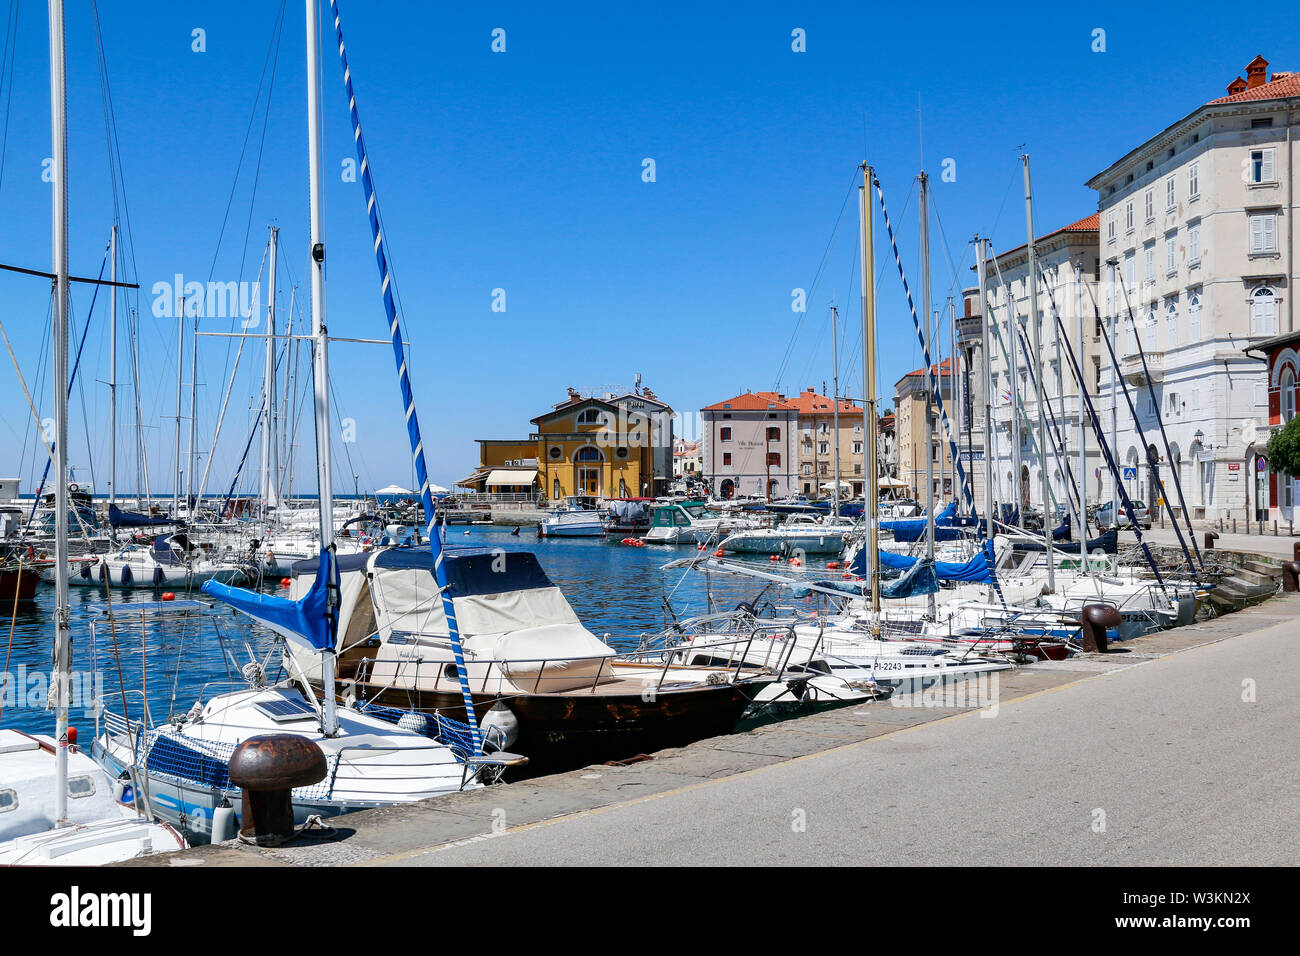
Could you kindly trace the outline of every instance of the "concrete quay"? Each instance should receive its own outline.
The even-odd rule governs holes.
[[[998,675],[996,709],[867,703],[820,711],[654,754],[652,759],[624,766],[593,766],[563,774],[336,818],[331,838],[308,835],[281,849],[256,849],[233,842],[140,861],[132,865],[177,866],[779,864],[1300,864],[1294,833],[1300,825],[1300,790],[1293,751],[1300,701],[1293,691],[1300,677],[1300,594],[1284,594],[1244,611],[1127,642],[1106,653],[1030,665]]]

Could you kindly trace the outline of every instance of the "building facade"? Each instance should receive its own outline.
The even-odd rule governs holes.
[[[1087,183],[1099,196],[1104,321],[1117,317],[1122,379],[1134,390],[1139,418],[1158,464],[1153,469],[1122,397],[1119,401],[1117,454],[1125,466],[1131,493],[1154,507],[1162,497],[1177,505],[1170,477],[1177,473],[1193,518],[1268,520],[1271,506],[1257,488],[1271,486],[1266,464],[1262,477],[1250,481],[1239,478],[1259,458],[1269,415],[1269,382],[1263,363],[1242,348],[1296,329],[1294,218],[1296,206],[1293,150],[1300,99],[1300,74],[1268,72],[1268,62],[1259,56],[1227,87],[1227,95],[1207,102],[1107,167]],[[1099,383],[1104,405],[1113,379],[1104,362]],[[1163,421],[1171,443],[1168,455],[1159,438],[1158,424]],[[1146,372],[1134,341],[1139,335],[1146,354]]]
[[[571,388],[566,399],[530,421],[534,428],[527,439],[480,439],[480,465],[474,474],[457,483],[460,487],[481,493],[524,494],[554,502],[576,495],[604,498],[648,497],[666,493],[672,477],[672,408],[645,389],[604,398],[585,397]]]
[[[949,444],[942,432],[936,406],[929,398],[929,386],[925,369],[921,368],[908,373],[897,381],[894,391],[894,409],[897,446],[897,479],[905,483],[906,488],[895,489],[899,494],[906,492],[918,500],[926,500],[927,455],[932,463],[933,491],[937,499],[952,497],[954,487],[952,461]],[[948,358],[933,368],[939,379],[940,392],[945,403],[949,403],[952,393],[952,364]],[[926,420],[927,404],[931,418],[932,432],[928,450],[926,440]]]
[[[1080,393],[1070,357],[1080,363],[1089,395],[1095,397],[1103,347],[1100,335],[1097,277],[1099,273],[1098,218],[1096,214],[1035,238],[1035,255],[1040,274],[1036,286],[1036,310],[1030,307],[1029,258],[1027,244],[990,257],[985,265],[988,305],[994,497],[1000,503],[1043,508],[1043,461],[1048,462],[1049,507],[1067,505],[1066,480],[1078,488]],[[964,422],[972,424],[962,443],[963,467],[973,473],[977,505],[982,505],[983,479],[984,374],[978,288],[965,290],[965,313],[957,325],[960,356],[958,382]],[[1088,497],[1096,501],[1103,493],[1106,469],[1099,478],[1100,451],[1090,424],[1085,430],[1086,462],[1083,469]],[[1045,421],[1047,454],[1039,454],[1039,418]],[[1035,334],[1030,315],[1037,317],[1038,355],[1034,353]],[[1045,418],[1037,398],[1040,385],[1046,407]],[[1070,464],[1063,468],[1057,453],[1062,452]]]
[[[835,479],[836,431],[837,410],[831,399],[810,387],[785,401],[796,409],[798,430],[796,490],[805,495],[820,496],[830,492]],[[864,415],[862,408],[840,398],[838,412],[838,446],[840,465],[841,497],[862,495],[865,482],[864,472],[865,452],[863,427]]]
[[[742,496],[754,496],[771,499],[784,497],[796,492],[796,434],[798,426],[798,409],[777,392],[746,392],[732,398],[700,409],[703,450],[703,472],[714,497],[727,499]]]
[[[1253,486],[1252,491],[1256,499],[1265,503],[1272,513],[1272,518],[1290,531],[1300,516],[1300,480],[1273,469],[1267,461],[1261,462],[1269,438],[1294,418],[1300,405],[1300,331],[1294,331],[1253,344],[1247,348],[1265,359],[1268,387],[1268,426],[1255,436],[1256,455],[1249,468],[1242,467]]]

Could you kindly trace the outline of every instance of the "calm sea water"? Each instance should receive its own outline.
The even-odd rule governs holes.
[[[188,710],[200,693],[226,690],[252,656],[264,662],[274,645],[270,633],[226,609],[214,616],[151,618],[145,624],[128,614],[119,614],[119,623],[111,631],[93,606],[104,604],[104,591],[98,588],[71,588],[74,673],[96,675],[111,709],[120,710],[121,688],[125,686],[131,717],[137,717],[146,698],[155,722]],[[717,608],[733,608],[738,601],[753,599],[760,585],[713,575],[707,588],[704,574],[658,570],[666,562],[695,553],[693,547],[632,547],[601,539],[537,539],[532,528],[522,528],[516,537],[507,528],[448,528],[447,544],[499,547],[509,551],[532,551],[587,627],[619,647],[634,646],[642,633],[657,631],[665,625],[665,596],[679,616],[706,612],[709,590]],[[35,599],[10,620],[12,607],[0,608],[0,672],[12,675],[14,691],[3,695],[0,726],[52,734],[54,718],[37,700],[51,666],[54,598],[52,585],[40,585]],[[113,604],[156,600],[153,589],[118,590],[112,593]],[[91,710],[78,706],[70,719],[88,739],[94,724]],[[278,673],[279,654],[271,654],[268,674]]]

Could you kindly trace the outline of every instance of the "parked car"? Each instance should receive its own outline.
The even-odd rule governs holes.
[[[1121,504],[1118,526],[1123,527],[1135,524],[1145,530],[1150,530],[1152,526],[1152,518],[1149,510],[1142,500],[1132,499],[1132,512],[1124,509]],[[1107,502],[1096,511],[1096,524],[1103,531],[1109,529],[1114,523],[1112,503]]]

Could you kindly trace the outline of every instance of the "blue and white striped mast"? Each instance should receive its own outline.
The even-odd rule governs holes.
[[[394,296],[391,272],[381,227],[377,199],[361,129],[354,91],[341,28],[341,23],[336,0],[330,0],[350,115],[373,240],[373,245],[381,281],[381,293],[390,333],[417,480],[426,519],[426,534],[433,557],[435,582],[440,591],[468,723],[470,727],[476,755],[481,753],[480,736],[467,674],[452,595],[449,589],[443,554],[442,539],[436,524],[436,515],[425,460],[422,441],[405,352],[404,342]],[[314,6],[315,0],[307,0],[309,6]]]
[[[317,0],[306,0],[306,38],[307,60],[310,221],[311,322],[312,326],[315,439],[319,488],[319,514],[322,557],[318,574],[330,574],[325,557],[326,550],[333,558],[334,542],[331,463],[328,340],[325,310],[323,221],[320,152],[320,93],[318,85],[319,67]],[[336,669],[335,646],[322,650],[323,732],[329,737],[338,733],[335,683]],[[330,614],[335,613],[338,598],[337,591],[330,591]]]

